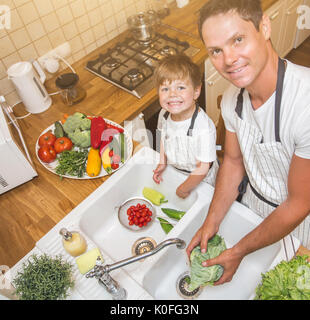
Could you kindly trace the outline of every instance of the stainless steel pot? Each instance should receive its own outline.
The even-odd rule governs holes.
[[[158,17],[156,13],[152,11],[149,11],[145,13],[142,12],[136,15],[131,16],[127,20],[127,22],[134,38],[139,41],[148,41],[152,39],[154,35],[156,26],[158,22]]]

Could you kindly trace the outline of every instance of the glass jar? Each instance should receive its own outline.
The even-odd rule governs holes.
[[[78,84],[79,80],[79,76],[75,73],[68,73],[60,75],[57,79],[55,83],[56,85],[61,91],[60,93],[63,101],[66,105],[72,105],[76,104],[80,102],[84,99],[86,95],[86,91]]]

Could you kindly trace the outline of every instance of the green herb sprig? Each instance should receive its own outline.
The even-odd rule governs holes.
[[[54,300],[65,299],[68,295],[68,290],[74,288],[74,280],[72,277],[72,270],[73,266],[69,263],[63,260],[61,255],[57,255],[54,259],[46,254],[39,256],[34,254],[28,259],[27,263],[24,262],[22,266],[22,271],[19,271],[12,283],[16,290],[15,292],[19,299],[24,300]]]
[[[82,149],[81,151],[73,150],[68,151],[68,150],[61,153],[60,154],[58,160],[58,164],[56,168],[56,173],[60,175],[68,175],[72,176],[83,177],[86,171],[86,166],[88,155],[88,149]]]

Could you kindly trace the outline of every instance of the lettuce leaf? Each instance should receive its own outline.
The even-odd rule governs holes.
[[[310,300],[310,265],[307,261],[308,255],[304,255],[302,256],[298,256],[288,262],[287,261],[283,261],[276,265],[274,268],[262,275],[262,280],[256,289],[256,293],[255,300]]]
[[[192,251],[190,257],[191,264],[190,273],[190,283],[188,287],[189,290],[192,291],[201,286],[211,285],[221,277],[223,273],[223,266],[217,265],[206,267],[202,266],[202,262],[209,259],[214,258],[220,254],[226,249],[226,245],[224,240],[220,235],[216,235],[208,241],[207,249],[207,253],[201,253],[200,246],[196,246]]]

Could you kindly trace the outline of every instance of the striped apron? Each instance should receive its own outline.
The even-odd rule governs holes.
[[[243,157],[244,166],[247,174],[239,186],[239,191],[242,196],[241,202],[263,218],[265,218],[280,204],[286,200],[288,194],[287,181],[292,154],[288,154],[281,144],[280,133],[280,111],[285,70],[285,64],[283,60],[279,58],[278,74],[276,90],[275,107],[275,141],[265,143],[263,136],[259,129],[247,123],[242,119],[243,99],[244,88],[241,89],[237,99],[236,111],[237,115],[236,128],[236,132]],[[305,247],[310,247],[310,215],[297,227],[293,230],[292,234],[298,238]]]
[[[208,183],[214,187],[217,173],[219,167],[219,163],[218,160],[211,162],[209,170],[206,177],[205,177],[203,181]],[[199,110],[199,106],[200,105],[196,104],[196,108],[193,115],[191,119],[191,122],[187,132],[187,137],[191,137],[192,133]],[[174,140],[169,139],[169,137],[164,137],[164,146],[165,150],[169,150],[167,149],[170,148],[174,149],[180,146],[176,146]],[[174,168],[188,175],[192,172],[178,167],[177,165],[173,165]],[[166,121],[170,112],[166,111],[163,116],[163,117]],[[182,150],[185,152],[182,153],[186,154],[186,150]],[[183,151],[181,150],[180,150],[181,153]]]

